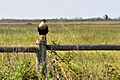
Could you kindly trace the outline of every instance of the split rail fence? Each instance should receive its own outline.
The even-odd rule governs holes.
[[[77,50],[120,50],[120,45],[105,44],[78,44],[64,45],[47,45],[46,40],[37,40],[36,43],[36,47],[31,47],[17,46],[12,47],[10,46],[4,47],[0,47],[0,53],[9,52],[23,52],[30,53],[30,52],[34,53],[32,52],[36,53],[37,61],[38,61],[37,64],[37,69],[39,73],[40,70],[39,65],[41,64],[43,65],[42,74],[45,76],[47,72],[46,63],[46,51],[49,50],[62,51]]]

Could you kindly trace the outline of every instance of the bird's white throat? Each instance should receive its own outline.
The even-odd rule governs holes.
[[[39,25],[40,30],[41,29],[45,29],[47,25],[43,20]]]

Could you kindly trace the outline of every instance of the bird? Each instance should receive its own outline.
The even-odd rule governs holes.
[[[48,29],[47,20],[46,19],[42,19],[39,24],[38,28],[38,32],[40,36],[41,34],[40,38],[42,35],[42,40],[46,40],[46,35],[48,34],[49,30]]]

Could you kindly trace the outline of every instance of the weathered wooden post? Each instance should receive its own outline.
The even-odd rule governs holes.
[[[39,50],[35,53],[37,53],[37,66],[38,74],[41,70],[42,71],[42,75],[45,76],[46,76],[47,71],[46,64],[46,40],[44,40],[40,39],[42,40],[38,40],[37,39],[36,44]],[[42,66],[42,69],[40,69],[40,66]]]

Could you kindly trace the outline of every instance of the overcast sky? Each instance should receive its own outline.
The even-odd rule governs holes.
[[[80,17],[85,18],[98,17],[102,17],[106,14],[108,14],[110,18],[120,17],[120,0],[0,0],[0,18],[18,18],[23,19],[21,18],[33,19],[50,18],[58,18],[62,17],[69,18]]]

